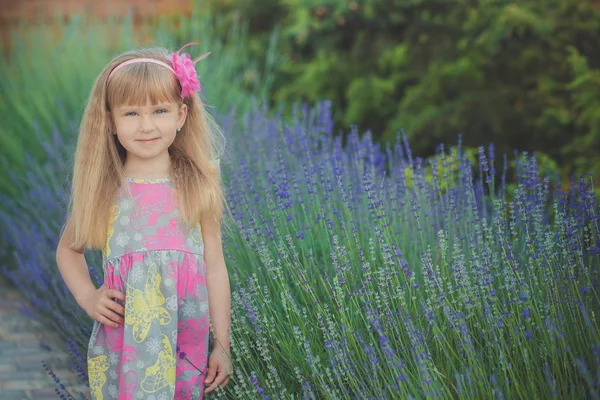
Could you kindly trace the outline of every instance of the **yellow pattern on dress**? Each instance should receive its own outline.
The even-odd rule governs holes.
[[[107,380],[105,372],[109,369],[109,363],[107,355],[101,355],[94,358],[90,358],[88,361],[88,368],[89,382],[90,390],[96,400],[103,400],[102,389]]]
[[[110,256],[111,250],[109,244],[115,230],[113,225],[117,219],[120,214],[120,207],[118,206],[112,206],[110,214],[107,236],[106,245],[104,251],[104,257],[107,258]]]
[[[167,325],[171,320],[171,316],[167,310],[162,306],[165,304],[165,296],[160,292],[161,275],[157,272],[157,268],[156,264],[152,264],[148,269],[148,273],[144,291],[127,284],[127,292],[128,300],[126,305],[125,318],[125,324],[133,326],[132,334],[134,339],[137,343],[143,342],[146,338],[153,322],[157,321],[162,325]]]
[[[201,226],[199,223],[198,225],[190,229],[189,233],[188,234],[189,239],[195,244],[198,245],[202,242],[202,235]]]
[[[175,388],[176,378],[176,362],[170,340],[164,333],[162,336],[162,348],[158,355],[157,362],[152,366],[147,368],[145,372],[145,376],[141,384],[142,390],[147,393],[153,393],[165,387],[169,386],[174,393]]]

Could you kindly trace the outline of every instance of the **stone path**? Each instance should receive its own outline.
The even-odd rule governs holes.
[[[43,359],[77,399],[82,398],[75,393],[89,393],[89,389],[82,385],[77,386],[75,375],[68,367],[71,363],[71,357],[67,350],[66,342],[52,329],[21,311],[22,306],[28,306],[25,300],[16,289],[6,281],[4,277],[0,277],[0,399],[37,400],[55,400],[59,398],[55,392],[56,385],[53,379],[47,374],[42,365]]]

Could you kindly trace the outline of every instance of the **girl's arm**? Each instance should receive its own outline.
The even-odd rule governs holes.
[[[97,290],[91,280],[88,267],[84,255],[84,249],[75,249],[71,248],[70,244],[73,240],[73,227],[70,218],[66,225],[56,250],[56,261],[62,277],[78,304],[81,305],[80,300],[91,292]]]
[[[123,320],[118,314],[124,315],[124,308],[113,300],[114,298],[124,301],[125,297],[121,292],[110,289],[106,289],[103,285],[100,289],[96,289],[90,277],[88,266],[84,256],[84,249],[73,249],[70,245],[75,237],[71,220],[69,220],[66,225],[56,250],[56,260],[60,273],[68,288],[81,308],[85,310],[91,318],[104,324],[116,327]]]
[[[202,220],[201,226],[204,245],[204,256],[206,264],[206,282],[209,300],[209,308],[210,318],[213,326],[215,339],[215,349],[222,348],[228,352],[230,347],[229,337],[231,300],[229,279],[224,259],[221,235],[219,224],[213,218],[207,217]]]

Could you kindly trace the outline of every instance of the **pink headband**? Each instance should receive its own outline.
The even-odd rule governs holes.
[[[119,70],[123,67],[130,64],[142,62],[148,62],[164,66],[170,70],[175,74],[175,70],[170,66],[164,62],[155,59],[149,58],[134,58],[136,59],[131,59],[120,64],[116,67],[114,68],[110,74],[108,79],[109,79],[113,76],[115,72]]]
[[[182,88],[181,98],[185,98],[202,89],[195,69],[195,63],[207,57],[211,53],[209,52],[204,54],[192,60],[189,54],[185,53],[181,55],[179,53],[185,48],[191,45],[200,44],[197,42],[190,42],[185,45],[175,53],[172,53],[171,58],[172,67],[165,62],[151,58],[137,58],[131,59],[120,64],[111,71],[107,80],[107,83],[115,72],[127,65],[135,63],[148,62],[163,66],[173,72],[177,76]]]

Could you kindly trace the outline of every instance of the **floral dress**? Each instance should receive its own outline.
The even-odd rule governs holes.
[[[205,277],[204,248],[200,227],[188,228],[178,221],[177,198],[171,181],[167,178],[150,180],[126,179],[112,210],[106,246],[103,253],[104,282],[107,288],[121,291],[126,295],[124,323],[114,328],[95,322],[88,348],[88,373],[92,399],[145,400],[199,399],[203,397],[207,359],[209,326],[209,309]]]

